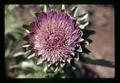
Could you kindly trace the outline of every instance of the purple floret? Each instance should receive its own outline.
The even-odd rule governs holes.
[[[76,23],[67,13],[60,11],[53,11],[53,10],[45,13],[43,12],[38,14],[36,21],[31,24],[31,29],[32,29],[30,34],[29,35],[29,41],[31,45],[36,52],[36,53],[39,57],[40,54],[47,62],[52,64],[62,62],[67,61],[67,60],[72,58],[73,55],[74,57],[74,51],[76,46],[79,41],[77,40],[81,39],[81,35],[80,30],[76,27]]]

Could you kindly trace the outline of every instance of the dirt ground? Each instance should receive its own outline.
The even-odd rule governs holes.
[[[92,28],[91,29],[95,31],[95,34],[89,37],[89,38],[93,40],[93,42],[86,48],[90,49],[91,53],[90,52],[91,58],[92,58],[96,60],[103,60],[112,64],[113,65],[115,65],[114,48],[114,39],[115,41],[114,36],[114,9],[110,7],[103,6],[99,6],[97,7],[96,7],[94,15],[90,18],[92,22],[92,26],[91,26]],[[114,73],[115,71],[114,67],[110,67],[97,65],[89,65],[92,69],[96,71],[100,76],[100,77],[105,78],[112,78],[114,77]]]

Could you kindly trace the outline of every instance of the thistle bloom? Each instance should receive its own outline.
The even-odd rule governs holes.
[[[61,62],[65,62],[72,59],[75,55],[74,53],[75,49],[75,48],[80,41],[79,41],[81,38],[81,34],[80,29],[77,28],[76,21],[71,18],[67,13],[62,11],[58,11],[52,10],[53,11],[43,12],[39,13],[35,22],[31,23],[31,31],[28,36],[30,45],[31,45],[37,55],[40,56],[46,60],[46,62],[52,64]]]

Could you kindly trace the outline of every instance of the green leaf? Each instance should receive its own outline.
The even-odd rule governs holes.
[[[45,59],[41,58],[39,58],[37,62],[37,65],[39,65],[43,63]]]
[[[71,59],[67,59],[67,62],[70,63],[71,63]]]
[[[83,31],[81,29],[80,34],[81,32],[81,38],[83,36]],[[80,38],[80,42],[81,41],[83,40],[84,39]],[[81,39],[82,39],[82,40],[81,40]]]
[[[45,66],[43,71],[46,72],[48,68],[47,64],[46,66]]]
[[[31,46],[28,44],[26,44],[21,47],[25,48]]]
[[[29,59],[30,59],[34,57],[35,55],[35,53],[34,53],[30,55],[26,58]]]
[[[89,45],[89,42],[87,41],[85,41],[86,45]]]
[[[24,53],[25,57],[28,57],[30,55],[31,51],[32,50],[29,50]]]
[[[77,53],[77,58],[74,59],[77,61],[81,60],[80,59],[80,55],[81,54]]]
[[[79,25],[80,30],[81,29],[85,29],[85,28],[89,23],[88,22],[83,25]]]
[[[88,14],[86,13],[83,15],[78,16],[75,18],[79,21],[84,21],[82,20],[87,21],[88,21]]]
[[[34,70],[35,66],[35,63],[34,65],[33,61],[24,61],[20,64],[22,69],[29,68],[33,68]]]
[[[6,47],[5,54],[5,58],[8,57],[9,53],[10,53],[10,49],[7,49]]]
[[[57,68],[53,71],[56,72],[57,72],[59,68],[60,67],[55,67]]]
[[[23,74],[21,74],[16,77],[17,78],[25,78],[27,77]]]
[[[22,55],[23,57],[24,53],[25,52],[18,52],[14,54],[13,57],[17,57]]]
[[[62,69],[65,65],[65,63],[61,63],[60,66]]]
[[[65,5],[63,3],[61,9],[64,10],[65,10]]]
[[[17,27],[23,23],[20,21],[16,21],[17,19],[13,16],[11,12],[6,9],[4,10],[6,10],[5,19],[5,35],[6,35],[12,32],[15,32],[16,28],[19,28]]]
[[[81,18],[85,16],[87,13],[84,13],[78,16],[75,17],[80,18]]]
[[[27,29],[24,30],[28,33],[29,33],[31,32]]]
[[[70,15],[74,17],[76,17],[78,9],[77,7],[72,7],[72,9],[70,11]]]
[[[44,5],[43,10],[45,12],[47,12],[47,5]]]
[[[78,47],[77,52],[82,52],[82,49],[80,45],[79,48]]]
[[[43,5],[43,11],[46,12],[47,12],[47,11],[49,7],[49,5]]]
[[[79,21],[80,25],[83,25],[87,23],[88,21],[87,22],[84,18],[84,20]]]
[[[43,71],[43,68],[44,70],[43,66],[37,66],[37,67],[34,73],[30,74],[33,76],[30,77],[35,78],[45,78],[47,75],[48,74]]]

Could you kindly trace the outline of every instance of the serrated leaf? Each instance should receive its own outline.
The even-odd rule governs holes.
[[[82,42],[85,40],[82,38],[81,38],[77,41]]]
[[[38,59],[37,64],[37,65],[42,64],[45,59],[40,59],[42,58]]]
[[[65,65],[65,63],[61,63],[60,66],[61,67],[63,68]]]
[[[28,44],[26,44],[21,47],[25,48],[31,46]]]
[[[47,64],[46,66],[45,66],[43,71],[46,72],[48,68]]]
[[[24,55],[27,57],[31,52],[31,50],[29,50],[25,52]]]
[[[85,29],[85,28],[89,23],[88,22],[83,25],[79,25],[80,30],[81,29]]]
[[[80,45],[79,48],[78,47],[77,52],[82,52],[82,49]]]
[[[78,56],[80,56],[78,52],[77,54],[77,58],[74,59],[77,61],[79,61],[80,57]]]
[[[79,25],[83,25],[89,21],[83,20],[78,22],[81,24]]]
[[[59,63],[55,63],[56,67],[58,64]]]
[[[81,17],[82,16],[78,16],[76,17],[78,21],[84,21],[82,20],[87,21],[88,21],[88,14],[86,12],[85,15]]]
[[[18,52],[14,54],[13,57],[15,57],[19,56],[24,55],[24,52]]]
[[[20,64],[23,69],[29,67],[33,68],[33,64],[34,66],[33,62],[28,61],[24,61]]]
[[[63,10],[65,10],[65,5],[63,4],[61,8]]]
[[[35,53],[34,53],[30,55],[26,58],[29,59],[30,59],[35,56]]]
[[[81,37],[83,36],[83,31],[80,30]],[[82,39],[83,38],[81,38],[81,39]]]
[[[72,7],[72,9],[70,11],[70,15],[73,15],[71,16],[76,17],[78,9],[77,7]]]
[[[27,29],[24,30],[28,33],[29,33],[31,32]]]
[[[48,68],[49,67],[53,64],[48,64]]]
[[[53,71],[56,72],[57,72],[59,68],[60,67],[55,67],[57,68]]]
[[[48,5],[43,5],[43,11],[46,12],[47,12],[48,8]]]
[[[67,62],[70,63],[71,63],[71,59],[67,59]]]
[[[85,16],[87,14],[85,13],[82,14],[78,16],[75,17],[80,18],[81,18]]]
[[[85,41],[86,45],[89,45],[89,42],[87,41]]]

